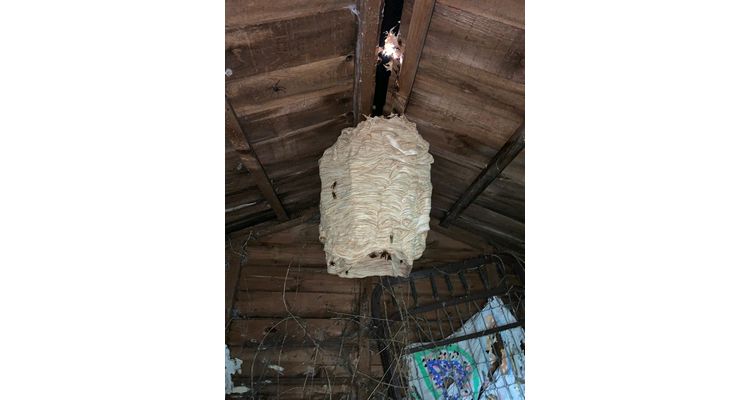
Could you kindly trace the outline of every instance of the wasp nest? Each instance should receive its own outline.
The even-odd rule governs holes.
[[[414,260],[420,258],[425,248],[431,204],[430,166],[434,160],[428,152],[429,144],[418,134],[415,124],[402,117],[385,118],[375,117],[362,122],[356,128],[345,128],[335,144],[326,150],[319,162],[320,176],[322,185],[320,206],[321,216],[319,231],[326,255],[328,273],[355,278],[380,275],[409,276]]]

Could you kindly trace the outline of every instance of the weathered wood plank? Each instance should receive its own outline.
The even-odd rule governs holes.
[[[270,209],[268,210],[248,215],[247,217],[234,221],[225,224],[225,234],[230,235],[234,232],[239,231],[246,228],[254,225],[272,220],[277,217],[273,210]]]
[[[319,239],[319,218],[316,218],[306,223],[295,226],[283,231],[270,234],[259,239],[257,242],[266,245],[287,245],[285,246],[295,245],[299,247],[309,247],[316,248],[321,245]],[[314,207],[319,209],[318,204]]]
[[[439,3],[451,7],[467,11],[473,14],[485,17],[501,23],[513,26],[520,29],[524,29],[525,25],[525,4],[524,0],[440,0]]]
[[[455,201],[465,190],[481,171],[481,169],[471,166],[464,165],[452,159],[445,158],[438,154],[433,154],[434,162],[431,169],[431,178],[433,186],[433,195],[443,195]]]
[[[425,49],[441,54],[446,58],[454,62],[491,73],[507,80],[523,84],[525,77],[524,65],[525,51],[524,45],[525,37],[525,31],[516,27],[500,23],[486,16],[475,14],[448,6],[439,1],[434,10],[430,30],[425,43]]]
[[[317,168],[312,170],[308,170],[306,174],[299,174],[282,178],[277,181],[277,188],[280,195],[284,195],[302,191],[315,190],[319,191],[321,187],[320,179],[318,170]]]
[[[274,265],[282,266],[286,267],[290,265],[295,266],[304,266],[325,267],[325,255],[323,251],[323,245],[315,246],[309,245],[305,247],[292,245],[285,246],[281,245],[270,246],[261,244],[248,243],[247,249],[248,255],[247,263],[251,265],[263,265],[267,266]]]
[[[314,102],[318,98],[352,91],[351,90],[351,82],[343,82],[337,85],[314,91],[302,93],[285,97],[280,97],[261,103],[245,102],[234,110],[245,118],[254,119],[255,114],[261,116],[277,112],[282,109],[286,109],[294,107],[304,106],[305,102]]]
[[[313,207],[319,204],[320,194],[320,188],[318,188],[302,191],[295,191],[281,196],[282,200],[283,201],[295,210],[298,210]]]
[[[304,224],[314,219],[319,218],[319,209],[315,207],[290,215],[291,219],[288,221],[282,222],[272,221],[254,226],[246,230],[237,232],[236,235],[244,237],[245,239],[249,238],[252,240],[257,241],[269,235],[289,229],[301,224]]]
[[[478,94],[455,90],[446,84],[430,76],[419,74],[410,98],[409,109],[406,116],[425,121],[430,121],[435,125],[451,132],[458,132],[482,142],[491,148],[499,149],[523,119],[523,115],[500,106],[496,103],[483,98]]]
[[[510,217],[520,222],[524,222],[524,190],[523,181],[518,179],[518,174],[523,174],[522,166],[516,166],[513,171],[509,171],[510,167],[519,162],[517,157],[489,187],[475,200],[476,204],[488,209]],[[445,198],[445,212],[457,200],[481,171],[479,168],[462,165],[454,160],[448,160],[433,152],[434,162],[431,169],[433,188],[433,209],[439,206],[441,201]],[[512,175],[506,176],[506,172]],[[517,167],[521,167],[520,172]]]
[[[232,71],[229,81],[284,68],[310,63],[316,61],[349,54],[354,55],[356,40],[356,18],[349,9],[345,8],[325,13],[227,30],[225,36],[225,66]]]
[[[524,189],[522,186],[520,188],[512,182],[498,183],[499,179],[489,187],[500,185],[499,192],[493,189],[492,194],[488,189],[473,202],[475,204],[487,209],[511,218],[521,223],[525,223],[525,212]]]
[[[232,28],[298,18],[305,16],[310,16],[344,8],[353,3],[352,0],[306,0],[301,2],[297,0],[276,0],[272,1],[264,0],[226,0],[225,7],[225,27]]]
[[[259,200],[253,200],[247,203],[239,203],[239,205],[232,207],[225,208],[225,225],[230,225],[245,219],[249,216],[271,210],[270,205],[265,200],[261,199]],[[236,194],[237,197],[241,197],[244,193]]]
[[[358,280],[340,278],[335,275],[328,274],[326,269],[322,266],[318,268],[308,268],[290,267],[287,275],[287,268],[276,266],[266,266],[246,265],[242,270],[238,285],[238,291],[257,292],[282,292],[285,287],[287,292],[326,293],[356,295],[358,288]]]
[[[418,130],[421,136],[430,143],[430,153],[453,161],[462,165],[470,166],[480,170],[485,167],[487,163],[497,151],[499,146],[494,148],[485,142],[461,131],[456,132],[447,130],[426,120],[422,119],[425,115],[419,113],[409,115],[409,119],[417,124]]]
[[[303,318],[299,319],[299,323],[306,328],[303,329],[294,319],[282,317],[280,318],[264,318],[240,320],[235,320],[231,325],[227,344],[240,346],[244,344],[250,346],[257,345],[262,341],[267,345],[281,344],[282,340],[286,344],[300,344],[304,343],[313,344],[310,338],[306,336],[305,332],[316,341],[322,342],[327,341],[341,340],[344,334],[356,337],[356,324],[352,321],[340,319],[323,319]]]
[[[277,365],[284,368],[283,378],[306,377],[310,378],[308,384],[312,384],[312,378],[325,378],[326,372],[331,377],[352,376],[345,366],[350,363],[349,357],[354,349],[350,346],[340,346],[332,342],[331,346],[317,348],[313,347],[282,346],[258,350],[257,346],[244,347],[240,346],[230,346],[230,356],[243,360],[242,369],[238,377],[245,378],[254,377],[262,380],[269,379],[275,380],[280,375],[274,370],[267,365]]]
[[[518,115],[523,115],[525,111],[525,85],[520,83],[505,79],[493,73],[451,59],[442,51],[438,48],[430,47],[425,47],[420,61],[419,72],[419,78],[426,78],[425,84],[433,84],[437,83],[441,85],[441,90],[445,90],[445,98],[453,98],[454,94],[463,93],[476,96],[497,107]]]
[[[353,57],[344,55],[283,69],[277,70],[227,82],[226,87],[226,94],[240,115],[251,113],[256,109],[261,109],[264,103],[273,102],[277,105],[286,103],[278,101],[292,96],[308,94],[333,87],[351,87],[353,80],[354,66]]]
[[[478,227],[484,227],[484,231],[492,233],[493,235],[517,241],[522,244],[525,236],[525,225],[511,218],[484,208],[478,205],[472,204],[464,210],[461,217],[468,222],[473,223]]]
[[[332,378],[327,379],[323,377],[313,379],[299,378],[285,378],[283,377],[264,380],[255,384],[256,398],[263,399],[278,399],[291,400],[298,399],[317,400],[346,399],[346,394],[350,389],[351,378]],[[239,377],[233,379],[236,384],[243,384],[249,388],[250,386],[250,378]],[[227,395],[227,399],[234,400],[247,399],[246,394],[238,395]]]
[[[513,252],[520,255],[524,254],[525,245],[524,240],[509,236],[506,233],[495,226],[491,226],[483,222],[483,220],[476,220],[463,215],[453,223],[454,225],[480,234],[486,237],[492,242],[494,246],[500,250]]]
[[[451,208],[446,216],[441,222],[441,226],[447,226],[460,215],[462,211],[482,193],[486,187],[496,179],[507,165],[522,151],[525,145],[525,126],[523,122],[513,135],[493,158],[487,166],[479,175],[459,199]]]
[[[348,317],[355,315],[356,311],[355,304],[357,300],[355,295],[343,293],[318,293],[292,292],[288,288],[286,292],[260,292],[238,291],[233,305],[240,316],[261,317],[273,317],[286,314],[287,310],[297,316],[304,318],[329,318],[339,316],[343,314]]]
[[[275,163],[282,161],[291,162],[298,159],[315,156],[320,157],[327,148],[334,144],[343,129],[350,126],[348,118],[343,115],[311,128],[287,133],[273,138],[254,143],[253,146],[260,158],[260,162],[265,165]]]
[[[415,0],[403,0],[403,5],[399,28],[399,33],[403,41],[407,41],[408,37],[410,22],[411,20],[415,2]]]
[[[463,214],[452,223],[451,227],[457,227],[482,236],[494,247],[500,250],[507,250],[512,251],[518,254],[523,254],[524,250],[524,235],[523,237],[524,224],[514,219],[494,212],[474,204],[469,207],[471,211]],[[436,205],[430,214],[439,219],[444,218],[450,203],[437,198],[434,203]]]
[[[516,156],[512,162],[503,170],[502,176],[507,178],[512,181],[524,185],[525,181],[525,150]]]
[[[445,250],[428,246],[421,257],[414,262],[413,270],[417,270],[443,264],[447,262],[458,261],[480,255],[484,252],[476,249],[466,249],[456,250],[458,249]]]
[[[269,176],[275,181],[286,179],[290,179],[295,176],[304,175],[308,175],[312,173],[318,173],[318,161],[320,157],[317,154],[305,157],[296,159],[294,163],[290,163],[285,161],[279,161],[272,163],[266,163],[264,166]]]
[[[492,246],[488,243],[480,236],[456,227],[452,227],[449,229],[439,226],[439,220],[433,217],[430,219],[430,233],[435,232],[461,242],[468,246],[469,246],[482,252],[489,252],[492,250]]]
[[[476,247],[471,246],[433,229],[431,225],[426,238],[426,245],[446,252],[468,250],[475,251]]]
[[[371,115],[375,88],[375,76],[378,59],[377,51],[380,35],[380,29],[384,0],[356,0],[359,15],[357,35],[354,95],[354,107],[355,121],[358,122]]]
[[[276,266],[285,270],[291,265],[293,270],[296,266],[307,267],[325,268],[325,256],[322,244],[307,243],[305,247],[290,245],[261,245],[249,242],[246,248],[248,258],[245,265]],[[450,248],[445,249],[428,245],[422,257],[415,261],[415,266],[425,266],[443,262],[447,260],[460,260],[481,253],[475,249],[467,248],[462,249]]]
[[[352,119],[352,113],[351,109],[352,99],[351,87],[338,87],[325,89],[309,96],[296,96],[283,103],[256,113],[238,118],[241,124],[248,134],[248,140],[253,143],[281,136],[287,134],[311,129],[334,118],[345,117],[350,123]]]
[[[254,193],[258,193],[258,198],[262,198],[262,197],[252,177],[252,176],[241,163],[242,171],[228,172],[225,173],[225,196],[231,196],[243,192]],[[233,202],[231,201],[225,201],[227,205]]]
[[[522,223],[525,221],[525,203],[524,170],[523,151],[504,169],[502,174],[484,190],[482,194],[475,199],[474,203],[488,209],[510,217]]]
[[[225,195],[229,195],[254,188],[257,190],[257,186],[253,180],[250,174],[241,162],[238,155],[227,139],[225,137]]]
[[[259,189],[276,214],[279,219],[283,221],[288,220],[288,216],[284,208],[274,190],[269,179],[266,174],[261,163],[258,159],[253,148],[247,141],[244,133],[228,100],[225,99],[225,116],[226,120],[225,129],[226,135],[232,145],[235,149],[242,163],[253,176],[256,183]]]
[[[502,249],[512,250],[517,253],[523,253],[524,239],[524,223],[506,215],[503,215],[475,204],[471,204],[462,215],[451,224],[451,230],[454,226],[482,236],[494,247],[500,244]],[[443,219],[454,202],[454,201],[433,192],[431,216],[439,219]]]
[[[408,105],[412,89],[416,76],[423,47],[425,43],[433,12],[435,5],[435,0],[415,0],[410,18],[409,25],[403,52],[403,61],[399,75],[399,88],[398,92],[394,94],[393,108],[396,113],[404,113]]]
[[[225,205],[227,209],[235,207],[240,207],[245,204],[263,201],[264,199],[261,192],[258,189],[250,174],[246,171],[243,171],[246,176],[231,182],[225,190]]]

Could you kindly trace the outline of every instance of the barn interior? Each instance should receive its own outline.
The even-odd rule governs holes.
[[[231,359],[242,360],[241,369],[230,377],[235,390],[226,398],[331,399],[377,399],[394,397],[391,365],[384,365],[373,298],[383,287],[384,277],[349,279],[329,274],[319,233],[321,182],[317,163],[324,151],[335,143],[342,130],[372,116],[403,115],[416,124],[435,161],[431,166],[432,204],[426,250],[414,263],[412,274],[468,260],[500,260],[508,269],[465,278],[455,284],[487,289],[501,281],[522,292],[524,279],[524,91],[524,0],[320,0],[292,1],[226,0],[225,33],[225,125],[226,343]],[[426,277],[410,287],[411,293],[401,293],[409,304],[418,304],[417,295],[437,299],[438,293],[453,291],[449,279]],[[437,325],[434,341],[457,329],[451,321],[425,315],[424,324]],[[395,36],[397,50],[387,47],[388,31]],[[466,319],[478,309],[455,310]],[[523,309],[515,310],[517,320],[523,326]]]

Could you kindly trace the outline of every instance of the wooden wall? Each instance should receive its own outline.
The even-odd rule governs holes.
[[[262,394],[272,398],[328,398],[327,387],[331,387],[333,399],[348,394],[356,398],[358,388],[368,394],[376,386],[382,371],[374,342],[364,328],[369,320],[360,314],[370,315],[367,307],[372,286],[377,279],[347,279],[327,274],[323,247],[318,238],[318,223],[314,220],[259,238],[247,240],[250,228],[234,234],[227,243],[228,282],[236,281],[236,286],[228,285],[229,303],[233,304],[226,332],[226,340],[232,356],[243,360],[242,373],[234,379],[237,385],[254,386]],[[471,257],[491,251],[485,242],[476,241],[471,246],[436,230],[429,232],[425,254],[415,264],[416,269]],[[233,267],[239,264],[241,249],[246,240],[245,257],[236,277],[232,278]],[[283,377],[267,366],[278,365],[284,368]]]

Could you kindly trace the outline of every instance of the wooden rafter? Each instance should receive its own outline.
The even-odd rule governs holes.
[[[274,211],[270,209],[267,209],[260,212],[254,213],[240,220],[225,225],[225,234],[232,235],[236,235],[236,232],[241,231],[250,227],[276,221],[276,215]]]
[[[363,116],[371,116],[375,89],[375,81],[377,62],[377,49],[379,42],[379,33],[384,2],[383,0],[357,0],[358,16],[358,27],[356,53],[357,57],[355,69],[354,104],[355,123],[361,122]]]
[[[437,218],[431,217],[430,224],[430,230],[431,230],[483,252],[491,252],[493,248],[492,244],[479,235],[470,232],[461,228],[454,226],[447,228],[440,226],[440,222]]]
[[[286,230],[308,222],[314,221],[319,218],[319,207],[314,207],[306,209],[297,215],[291,215],[289,220],[284,222],[272,221],[265,222],[254,225],[249,228],[234,232],[231,235],[232,238],[238,237],[244,239],[250,238],[256,240],[268,235]]]
[[[445,227],[451,224],[460,214],[463,211],[496,179],[505,168],[525,147],[525,124],[523,121],[515,132],[491,160],[484,169],[470,186],[451,207],[446,215],[441,222],[440,225]]]
[[[262,165],[258,159],[252,147],[248,142],[234,111],[227,98],[225,100],[225,123],[226,133],[230,143],[238,154],[241,162],[251,174],[260,191],[275,213],[278,219],[284,221],[289,219],[288,215],[277,195]]]
[[[399,90],[394,96],[393,111],[400,114],[404,113],[408,104],[418,67],[434,8],[435,0],[415,0],[403,54],[404,59],[399,74]]]

